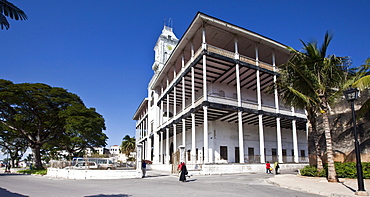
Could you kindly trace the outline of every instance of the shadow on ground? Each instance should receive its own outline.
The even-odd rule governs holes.
[[[132,195],[122,194],[116,194],[108,195],[101,194],[97,195],[85,196],[86,197],[128,197]]]
[[[0,188],[0,196],[5,197],[9,196],[14,197],[28,197],[25,195],[23,195],[16,193],[11,192],[3,188]]]

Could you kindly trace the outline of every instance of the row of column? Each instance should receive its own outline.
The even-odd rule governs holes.
[[[203,105],[204,121],[203,119],[204,147],[204,163],[208,163],[213,160],[209,158],[208,131],[208,107]],[[243,118],[242,120],[243,111],[238,111],[238,129],[239,145],[240,163],[244,163],[244,143]],[[261,163],[265,163],[264,149],[265,149],[264,141],[263,118],[263,114],[258,115],[259,122],[258,126],[259,128],[260,160]],[[191,161],[196,161],[195,117],[194,111],[191,115]],[[281,134],[280,117],[276,117],[278,161],[281,163],[283,162]],[[208,101],[206,66],[206,55],[203,53],[203,101]],[[292,120],[294,158],[294,162],[298,163],[298,143],[296,129],[296,120]],[[242,107],[240,77],[240,66],[238,62],[235,67],[236,70],[237,92],[238,107]],[[169,153],[170,143],[169,128],[166,128],[166,148],[164,161],[162,161],[163,156],[159,157],[159,162],[162,163],[169,164],[170,157]],[[257,92],[258,110],[262,110],[261,88],[260,81],[260,70],[256,69],[257,87]],[[191,71],[191,89],[192,93],[191,102],[192,108],[195,108],[195,90],[194,69],[192,66]],[[182,110],[185,111],[185,77],[183,76],[181,81],[182,85]],[[162,98],[159,111],[159,125],[164,124],[163,116],[164,102]],[[160,148],[159,155],[164,155],[164,147],[163,130],[160,134],[159,144]],[[185,146],[185,129],[186,131],[185,119],[182,119],[182,145]],[[280,113],[279,108],[278,94],[276,88],[274,93],[275,101],[276,113]],[[173,126],[173,140],[174,150],[176,151],[177,147],[176,136],[176,123]],[[166,102],[167,118],[169,119],[170,104],[169,99],[169,94],[167,94],[167,104]],[[239,59],[238,46],[237,38],[235,38],[235,59]],[[202,38],[203,42],[202,47],[205,51],[207,45],[205,41],[205,29],[203,28]],[[176,88],[174,88],[174,104],[173,108],[174,116],[176,115]],[[256,62],[256,66],[259,67],[258,46],[255,47]],[[191,61],[194,61],[194,50],[192,42],[191,45]],[[272,59],[274,71],[276,72],[275,57],[274,53],[272,53]],[[182,71],[184,71],[184,57],[182,57]],[[294,116],[294,108],[292,108],[292,116]],[[274,75],[274,82],[276,82],[276,75]],[[167,88],[169,84],[168,77],[167,79]],[[174,68],[174,76],[176,76],[176,71]],[[163,86],[161,91],[163,95]]]

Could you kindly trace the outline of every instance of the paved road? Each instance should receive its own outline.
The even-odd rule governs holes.
[[[66,196],[71,197],[75,196],[96,197],[127,197],[131,196],[135,197],[148,196],[172,197],[181,196],[192,197],[190,196],[205,197],[237,197],[242,196],[275,197],[291,197],[295,196],[304,197],[315,197],[319,195],[305,193],[292,190],[286,189],[267,183],[266,179],[275,175],[270,175],[263,173],[250,174],[250,173],[229,175],[193,176],[185,182],[179,182],[177,176],[163,176],[159,175],[151,176],[151,172],[148,172],[149,177],[142,179],[97,180],[77,180],[55,179],[40,176],[9,174],[0,174],[0,197],[20,197],[26,196],[39,197],[59,197]]]

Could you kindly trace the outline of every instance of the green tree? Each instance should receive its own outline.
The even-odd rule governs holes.
[[[6,17],[10,17],[11,19],[18,20],[25,20],[27,19],[27,15],[19,8],[13,4],[6,0],[0,0],[0,23],[1,29],[5,29],[3,28],[9,29],[10,25]]]
[[[125,156],[129,156],[131,152],[135,151],[136,146],[136,142],[135,137],[131,137],[128,135],[126,135],[123,139],[121,146],[121,152],[125,154],[127,155]]]
[[[94,147],[104,147],[107,145],[106,140],[109,138],[101,131],[106,130],[104,118],[100,114],[96,112],[94,108],[87,108],[81,104],[77,104],[68,107],[67,110],[61,113],[61,117],[65,118],[66,122],[65,128],[67,133],[59,139],[54,141],[55,145],[59,147],[60,150],[66,150],[69,154],[69,159],[72,159],[74,157],[83,156],[87,148],[91,148],[93,150]]]
[[[13,166],[17,167],[20,160],[26,151],[28,147],[27,145],[27,141],[14,134],[12,131],[9,131],[5,129],[1,129],[5,127],[1,125],[0,126],[1,131],[0,134],[0,144],[1,150],[2,152],[6,152],[9,156],[11,161],[12,166]]]
[[[15,84],[6,80],[0,80],[0,124],[8,128],[20,137],[26,140],[33,153],[35,168],[43,168],[41,161],[41,151],[42,147],[49,143],[51,144],[61,140],[61,144],[65,145],[65,139],[74,135],[78,136],[77,132],[92,132],[86,135],[94,136],[97,129],[91,129],[96,125],[86,128],[76,128],[77,123],[73,123],[73,118],[72,109],[80,109],[80,113],[84,106],[82,100],[76,95],[68,92],[62,88],[58,88],[39,83],[31,84],[27,83]],[[102,127],[99,119],[101,128],[104,128],[104,123]]]
[[[306,109],[308,113],[308,120],[314,131],[317,129],[317,117],[320,116],[323,120],[323,125],[326,143],[326,149],[328,168],[328,182],[337,182],[338,180],[335,170],[332,146],[332,143],[329,120],[329,109],[331,104],[335,103],[337,98],[342,95],[342,90],[347,78],[348,59],[345,57],[338,57],[334,55],[326,55],[328,47],[332,39],[332,35],[326,32],[323,43],[320,48],[317,46],[317,42],[311,42],[307,43],[301,40],[303,47],[303,52],[300,52],[289,47],[293,55],[289,62],[279,67],[281,75],[278,79],[277,85],[280,90],[283,90],[281,95],[283,99],[287,104],[291,104],[297,108]],[[316,131],[309,134],[312,135],[317,135]]]
[[[349,81],[349,84],[351,84],[351,86],[357,88],[362,91],[370,88],[370,58],[368,58],[365,62],[365,64],[360,66],[361,67],[356,68],[357,71],[355,77],[353,77],[353,79]],[[366,100],[358,111],[356,115],[356,120],[357,118],[359,119],[370,113],[370,98]]]

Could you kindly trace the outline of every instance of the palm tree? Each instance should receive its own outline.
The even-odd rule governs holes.
[[[131,137],[128,135],[126,135],[123,139],[121,146],[121,149],[122,153],[126,154],[126,156],[129,156],[131,152],[133,152],[135,149],[136,142],[135,137]]]
[[[326,55],[329,44],[333,36],[326,32],[322,46],[318,49],[317,42],[306,43],[301,40],[304,52],[297,51],[292,48],[289,48],[293,54],[293,55],[289,62],[279,67],[281,73],[281,77],[279,77],[277,84],[278,89],[283,90],[281,95],[283,100],[288,104],[292,104],[295,108],[305,109],[308,113],[308,120],[311,126],[311,131],[310,135],[314,135],[315,143],[318,143],[317,134],[317,123],[316,119],[321,116],[323,120],[323,128],[325,136],[328,168],[328,182],[337,182],[338,180],[335,169],[334,162],[329,121],[329,114],[330,104],[334,103],[338,97],[342,95],[342,88],[346,80],[346,69],[348,66],[348,59],[345,57],[337,57],[334,55]]]
[[[350,86],[357,88],[362,91],[363,90],[368,89],[370,86],[370,58],[368,58],[365,62],[365,64],[360,66],[357,70],[356,75],[352,81],[350,79],[350,84],[353,84]],[[370,98],[368,99],[367,99],[358,111],[356,115],[356,116],[358,119],[364,117],[365,115],[366,114],[370,112]]]
[[[20,9],[13,4],[9,2],[6,0],[0,0],[0,23],[1,29],[5,29],[3,28],[9,29],[10,25],[6,17],[10,17],[11,19],[18,20],[25,20],[27,19],[27,15]]]

